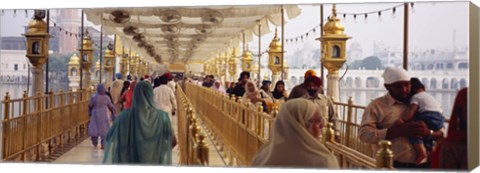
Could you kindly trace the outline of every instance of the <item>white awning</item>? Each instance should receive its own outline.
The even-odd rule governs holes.
[[[253,34],[258,35],[258,24],[262,24],[261,31],[261,35],[265,35],[273,30],[268,27],[270,23],[276,26],[281,26],[281,5],[264,5],[262,6],[227,6],[205,7],[159,8],[121,8],[85,9],[87,19],[96,25],[103,25],[105,34],[117,34],[123,41],[124,45],[150,61],[155,61],[159,63],[169,63],[180,62],[185,63],[206,61],[225,51],[238,46],[243,39],[242,33],[245,33],[245,41],[250,42],[253,38]],[[297,5],[283,5],[286,13],[286,18],[291,19],[296,17],[300,14],[301,10]],[[135,35],[145,37],[145,39],[133,39]],[[153,47],[148,49],[145,45],[150,45]]]

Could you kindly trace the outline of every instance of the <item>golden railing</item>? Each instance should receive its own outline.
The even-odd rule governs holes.
[[[175,95],[176,94],[178,109],[177,114],[178,112],[178,136],[180,155],[180,165],[198,165],[209,166],[209,148],[206,142],[206,137],[205,133],[201,130],[200,125],[189,100],[186,97],[181,87],[177,87]]]
[[[244,105],[241,98],[229,98],[225,95],[211,89],[194,84],[186,83],[186,93],[193,105],[199,112],[200,117],[202,117],[208,128],[212,130],[212,135],[218,142],[224,154],[228,161],[227,165],[230,166],[234,164],[241,166],[249,166],[251,161],[258,149],[268,141],[268,137],[271,132],[274,118],[278,113],[278,108],[274,107],[272,114],[263,113],[261,104],[252,106],[248,100]],[[391,165],[376,166],[375,159],[345,145],[331,141],[325,141],[327,147],[338,156],[343,168],[382,168],[386,167],[391,168]],[[349,127],[349,131],[353,131],[353,128]]]
[[[191,84],[186,84],[186,90],[188,98],[192,101],[193,106],[198,110],[208,129],[210,130],[213,137],[223,151],[224,156],[228,161],[227,166],[235,165],[246,166],[250,165],[251,160],[259,148],[267,142],[273,122],[273,116],[263,112],[261,105],[254,106],[248,103],[244,105],[241,103],[241,99],[229,98],[227,96],[208,88],[203,87]]]
[[[339,117],[337,124],[339,126],[338,130],[340,131],[340,143],[348,147],[365,155],[369,156],[373,158],[375,154],[371,149],[370,144],[360,141],[358,133],[360,125],[360,122],[358,122],[359,117],[361,117],[365,108],[364,106],[354,105],[352,97],[349,97],[348,103],[344,103],[334,102],[334,106]]]
[[[61,89],[59,93],[55,94],[51,91],[45,95],[39,92],[34,96],[28,97],[26,90],[21,99],[11,99],[8,92],[1,103],[3,107],[4,118],[2,122],[3,127],[2,134],[2,161],[27,161],[46,160],[52,153],[58,149],[63,150],[65,145],[72,142],[75,142],[85,135],[89,120],[88,111],[88,102],[92,91],[85,90],[81,91],[70,91],[65,93]]]

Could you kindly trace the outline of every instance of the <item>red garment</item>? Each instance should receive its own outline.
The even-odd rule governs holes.
[[[444,169],[464,169],[464,170],[468,169],[467,142],[467,113],[468,109],[467,102],[468,88],[464,88],[459,91],[456,97],[449,123],[448,129],[447,136],[438,146],[436,150],[431,154],[431,168]]]
[[[133,97],[133,93],[136,83],[136,81],[133,81],[130,85],[129,90],[125,93],[126,95],[125,94],[126,99],[125,97],[125,102],[124,109],[130,109],[131,107]]]

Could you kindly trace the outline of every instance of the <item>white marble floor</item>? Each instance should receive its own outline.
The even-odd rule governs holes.
[[[90,138],[87,139],[72,149],[55,160],[53,163],[58,164],[102,164],[103,156],[103,150],[99,148],[101,146],[95,147],[91,144]],[[209,166],[225,166],[225,164],[220,156],[216,150],[210,138],[206,138],[210,149],[209,154],[209,159],[210,163]],[[179,162],[179,158],[180,154],[178,145],[172,151],[172,165],[177,166]],[[172,119],[172,124],[176,132],[177,129],[177,119],[174,115]]]

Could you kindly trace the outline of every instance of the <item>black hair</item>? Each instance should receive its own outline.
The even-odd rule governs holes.
[[[422,89],[425,90],[425,87],[419,79],[414,77],[413,79],[412,77],[410,81],[411,85],[411,90],[410,94],[412,95],[416,94],[418,89]]]
[[[244,75],[245,76],[249,79],[250,79],[250,73],[246,71],[243,71],[240,75],[238,81],[239,79],[239,81],[243,79]]]

